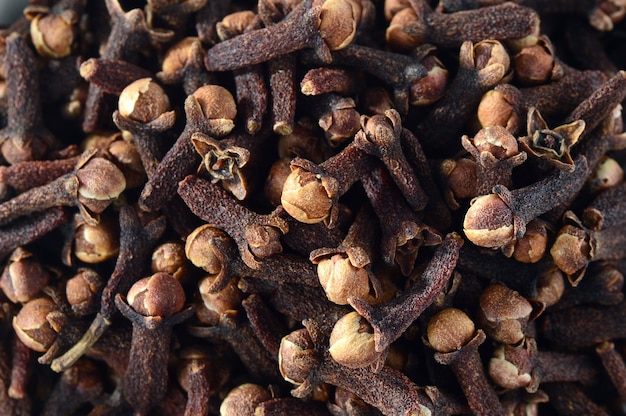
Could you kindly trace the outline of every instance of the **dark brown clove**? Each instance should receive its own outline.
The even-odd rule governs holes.
[[[374,329],[376,351],[381,352],[385,351],[393,341],[399,338],[410,325],[436,298],[447,283],[456,264],[463,241],[457,233],[451,233],[446,236],[416,283],[408,290],[399,296],[389,301],[379,305],[369,305],[361,299],[352,298],[348,301],[357,312],[368,320]]]
[[[57,147],[56,140],[50,131],[44,126],[40,100],[38,75],[34,56],[25,39],[16,34],[12,34],[6,39],[7,83],[7,98],[8,102],[7,117],[7,125],[0,132],[0,142],[2,155],[11,164],[23,161],[41,159],[50,151]]]
[[[125,292],[141,277],[143,267],[150,257],[153,245],[161,236],[165,228],[165,220],[163,216],[150,220],[143,224],[136,209],[130,206],[124,205],[120,211],[120,250],[115,267],[102,293],[100,310],[83,336],[73,347],[52,362],[51,368],[57,372],[64,371],[76,362],[90,347],[94,345],[112,323],[113,316],[117,311],[114,298],[117,294]]]
[[[185,296],[182,286],[175,278],[165,273],[158,273],[137,281],[128,292],[127,301],[119,292],[115,298],[115,303],[120,311],[133,325],[133,335],[128,366],[123,381],[123,395],[137,413],[145,414],[156,405],[165,395],[167,387],[167,363],[169,356],[172,327],[189,318],[193,313],[193,306],[184,308]]]
[[[626,238],[624,234],[624,227],[618,226],[601,230],[587,230],[573,212],[567,211],[563,219],[564,225],[559,232],[550,252],[556,266],[563,271],[574,286],[583,278],[587,269],[589,262],[601,260],[616,260],[625,256]]]
[[[156,30],[148,26],[144,12],[137,8],[125,12],[118,0],[106,0],[106,7],[111,20],[111,32],[99,58],[107,60],[120,60],[129,61],[133,54],[145,47],[150,41],[161,42],[169,41],[173,36],[174,32],[163,30]],[[104,92],[95,85],[90,85],[85,105],[85,111],[83,123],[83,130],[89,132],[96,130],[100,125],[105,100]]]
[[[403,128],[398,112],[394,110],[387,110],[384,116],[376,115],[371,117],[363,116],[361,120],[361,129],[355,136],[354,141],[356,145],[367,153],[376,156],[384,163],[391,176],[409,204],[413,209],[418,210],[424,209],[428,201],[427,196],[420,186],[416,176],[402,152],[401,139]]]
[[[464,41],[477,42],[487,39],[500,40],[523,38],[538,31],[539,17],[535,11],[529,8],[512,3],[501,4],[484,7],[479,10],[471,10],[445,14],[434,12],[424,0],[409,0],[409,3],[416,13],[416,21],[406,26],[405,30],[407,34],[418,39],[423,43],[428,43],[448,47],[459,47]]]
[[[37,212],[56,206],[77,206],[86,221],[93,224],[97,222],[97,216],[118,197],[124,191],[126,184],[123,174],[112,162],[100,157],[94,157],[94,152],[86,151],[76,165],[73,172],[64,175],[45,185],[31,189],[19,195],[0,205],[0,224],[6,224],[22,216]]]
[[[275,214],[262,215],[252,211],[239,204],[220,187],[200,178],[191,175],[179,184],[178,192],[194,214],[215,227],[223,230],[231,236],[236,243],[242,259],[248,267],[258,269],[261,265],[261,260],[283,250],[278,237],[288,231],[287,223]]]
[[[441,235],[434,229],[424,224],[416,212],[408,206],[406,200],[402,197],[393,183],[389,173],[383,167],[378,167],[363,178],[361,182],[373,208],[378,217],[382,233],[380,249],[383,260],[389,264],[397,263],[405,277],[413,271],[418,253],[421,246],[430,246],[439,244],[442,240]]]
[[[332,60],[330,51],[340,49],[348,45],[352,40],[356,32],[356,25],[360,18],[360,9],[356,3],[341,0],[328,2],[320,0],[305,0],[300,3],[281,21],[271,26],[246,33],[214,46],[208,51],[205,64],[209,71],[224,71],[231,70],[268,61],[279,56],[305,48],[313,48],[322,61],[327,63]],[[250,42],[254,42],[255,48],[246,47]]]
[[[308,328],[295,331],[282,339],[280,353],[280,369],[284,379],[298,386],[291,394],[296,397],[305,397],[319,382],[325,382],[342,388],[354,394],[378,409],[385,415],[418,414],[433,414],[450,415],[462,409],[462,405],[434,387],[421,389],[400,372],[384,365],[378,372],[373,372],[368,368],[350,369],[334,362],[323,345],[323,337],[311,321],[304,321]]]
[[[464,312],[453,308],[443,310],[432,317],[428,324],[427,335],[427,343],[436,351],[435,360],[440,363],[449,366],[455,374],[466,396],[469,406],[476,415],[504,415],[504,411],[496,393],[488,381],[477,349],[487,338],[482,330],[475,330],[474,323]]]
[[[315,268],[306,260],[290,254],[274,254],[260,262],[258,268],[251,268],[242,259],[234,246],[232,239],[221,230],[216,228],[209,224],[196,228],[186,239],[185,252],[187,257],[194,265],[203,269],[214,277],[214,281],[206,291],[213,292],[223,289],[234,277],[246,277],[281,283],[293,282],[314,286],[319,286],[319,281],[315,272]]]
[[[291,163],[292,172],[285,182],[281,198],[282,205],[286,212],[299,221],[306,223],[315,223],[323,221],[330,228],[335,227],[338,216],[338,199],[369,169],[372,162],[369,156],[353,142],[336,155],[317,165],[305,159],[297,158],[293,159]]]
[[[522,237],[526,231],[526,226],[531,220],[557,206],[581,189],[588,172],[587,160],[583,157],[579,157],[574,161],[575,170],[571,173],[558,170],[540,181],[526,187],[510,191],[499,185],[493,188],[494,194],[482,196],[475,198],[466,213],[463,225],[466,237],[475,244],[483,247],[502,248],[506,255],[511,256],[515,241]]]
[[[197,90],[185,100],[185,112],[187,119],[184,129],[176,141],[167,152],[156,168],[153,175],[145,185],[140,196],[139,204],[142,209],[148,211],[156,211],[162,208],[175,196],[178,183],[188,175],[194,172],[200,162],[196,151],[191,140],[191,135],[197,132],[206,134],[210,136],[221,137],[233,131],[236,112],[236,104],[230,92],[221,86],[215,85],[206,85]]]
[[[419,124],[414,132],[424,147],[437,149],[445,151],[446,146],[453,144],[460,129],[479,103],[482,95],[496,85],[504,81],[509,69],[510,59],[504,47],[500,42],[493,40],[486,40],[473,44],[469,41],[462,44],[459,53],[459,70],[442,98],[436,102],[424,120]]]
[[[593,384],[599,371],[590,356],[584,354],[538,351],[535,339],[527,338],[519,346],[507,345],[501,345],[496,348],[489,363],[489,375],[494,382],[501,387],[509,389],[524,388],[531,393],[536,392],[542,383],[559,382],[577,382],[588,385]]]
[[[330,301],[342,305],[347,305],[350,298],[362,299],[368,303],[373,302],[376,297],[380,296],[382,290],[380,282],[374,274],[372,269],[374,258],[374,250],[377,233],[371,229],[371,221],[372,213],[365,205],[356,216],[346,236],[338,246],[333,248],[328,247],[320,248],[311,251],[309,258],[313,264],[317,264],[317,274],[322,287]]]

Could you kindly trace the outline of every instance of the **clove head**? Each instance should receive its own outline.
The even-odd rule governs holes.
[[[154,120],[164,113],[170,110],[170,102],[165,90],[150,78],[143,78],[133,82],[126,87],[119,96],[118,105],[120,115],[126,118],[142,123],[147,123]]]
[[[318,353],[314,348],[313,342],[307,329],[299,329],[282,338],[280,345],[278,359],[280,373],[286,381],[296,385],[300,385],[304,383],[308,377],[310,372],[318,365],[319,361]]]
[[[24,345],[33,350],[39,352],[46,352],[55,341],[57,336],[58,331],[54,328],[52,324],[48,319],[49,314],[57,312],[58,308],[50,298],[46,297],[40,297],[27,302],[13,319],[13,327],[17,336]]]
[[[497,248],[503,247],[510,243],[514,237],[514,233],[513,214],[511,210],[499,196],[494,194],[480,196],[473,199],[464,219],[463,226],[466,237],[475,244],[482,247]]]
[[[211,275],[215,275],[222,271],[224,264],[224,255],[218,248],[220,242],[228,246],[231,244],[230,239],[224,232],[208,224],[205,224],[193,230],[186,239],[185,248],[185,255],[194,266],[201,268]]]
[[[340,305],[348,305],[348,298],[353,298],[370,299],[370,294],[369,274],[365,268],[356,266],[352,264],[348,256],[344,254],[336,254],[331,257],[321,260],[318,265],[317,271],[320,282],[325,292],[327,297],[330,301]]]
[[[504,285],[500,284],[494,284],[487,287],[480,296],[478,312],[478,323],[488,336],[497,341],[507,344],[516,344],[524,339],[526,326],[533,310],[529,302],[517,292],[510,289]]]
[[[46,269],[39,261],[35,259],[31,253],[21,248],[17,248],[12,254],[0,277],[0,287],[6,296],[10,300],[15,303],[25,303],[37,296],[48,283],[50,279],[50,273]]]
[[[77,25],[79,18],[74,11],[67,10],[59,14],[38,14],[32,18],[30,26],[30,31],[32,42],[39,54],[44,57],[53,59],[57,59],[69,56],[75,48],[78,35],[78,29]]]
[[[76,170],[76,176],[78,183],[77,193],[79,201],[88,209],[97,214],[101,213],[112,202],[117,199],[126,188],[126,181],[124,175],[115,164],[101,157],[95,157],[90,159]]]
[[[554,243],[550,249],[550,253],[554,261],[555,265],[569,277],[570,281],[577,282],[584,273],[592,256],[592,249],[590,243],[588,234],[582,228],[567,224],[561,228]]]
[[[216,292],[212,290],[217,278],[214,276],[206,276],[200,280],[198,287],[199,297],[196,303],[196,316],[202,323],[210,325],[218,325],[222,315],[226,313],[231,313],[241,308],[241,303],[244,297],[243,292],[237,287],[238,279],[231,280],[224,288]]]
[[[245,383],[234,388],[229,392],[223,400],[220,406],[220,416],[232,416],[251,415],[255,414],[255,410],[260,403],[270,400],[272,396],[269,390],[259,385],[250,383]]]
[[[322,6],[318,24],[320,34],[330,50],[338,50],[344,48],[350,44],[356,34],[356,29],[361,17],[362,7],[360,0],[326,0]]]
[[[283,187],[283,191],[281,197],[281,203],[286,211],[294,218],[301,222],[311,224],[320,222],[326,220],[330,215],[332,204],[332,200],[322,182],[314,173],[305,170],[299,167],[295,167],[287,178]]]
[[[340,318],[335,324],[331,333],[329,343],[329,352],[332,358],[338,363],[350,368],[360,368],[369,366],[373,364],[380,358],[380,353],[375,351],[374,331],[369,322],[355,311],[353,311]]]
[[[432,317],[428,324],[427,331],[427,339],[432,348],[441,353],[448,353],[460,350],[464,346],[475,336],[475,327],[473,322],[465,313],[458,309],[454,308],[448,308],[441,311]]]
[[[489,126],[482,129],[476,134],[473,140],[474,145],[480,153],[487,152],[493,155],[496,159],[503,160],[519,153],[519,149],[517,140],[508,130],[501,126]]]
[[[158,316],[166,318],[182,310],[185,302],[185,295],[181,284],[172,276],[166,273],[156,273],[149,277],[141,279],[134,284],[129,291],[127,297],[129,305],[137,312],[145,316]]]

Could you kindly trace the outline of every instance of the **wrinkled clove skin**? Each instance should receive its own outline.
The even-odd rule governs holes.
[[[489,373],[493,381],[503,388],[512,389],[523,387],[527,391],[534,394],[543,383],[558,382],[577,382],[588,385],[593,383],[598,374],[598,368],[590,357],[586,355],[573,353],[551,352],[537,350],[536,340],[527,337],[523,343],[517,346],[500,344],[496,349],[489,363]]]
[[[298,283],[314,286],[320,286],[313,266],[305,259],[289,254],[275,254],[264,259],[260,264],[260,268],[250,268],[242,259],[232,241],[223,231],[207,224],[199,227],[188,236],[185,249],[187,258],[195,265],[202,268],[215,278],[214,282],[207,288],[208,293],[223,290],[234,277],[246,277],[275,282],[280,284],[289,282]]]
[[[339,68],[320,67],[311,69],[304,75],[300,83],[300,90],[303,95],[318,95],[331,92],[340,93],[345,95],[349,95],[359,90],[358,83],[359,79],[352,73],[345,69]]]
[[[61,414],[70,414],[76,411],[87,403],[94,403],[101,399],[104,389],[102,377],[96,366],[90,361],[85,360],[78,363],[74,366],[63,372],[54,389],[41,414],[43,415],[50,416]]]
[[[586,272],[587,278],[580,281],[576,287],[569,287],[565,289],[558,303],[552,306],[552,310],[560,310],[579,305],[588,305],[605,306],[616,305],[622,302],[624,298],[624,294],[622,290],[624,286],[624,276],[618,269],[606,262],[599,262],[590,264],[589,268]]]
[[[141,276],[143,263],[148,261],[154,244],[161,236],[166,226],[164,217],[159,217],[143,225],[136,209],[130,206],[124,206],[120,211],[120,251],[113,271],[102,293],[100,310],[83,336],[75,345],[60,357],[56,358],[52,363],[51,368],[55,371],[64,371],[79,359],[105,332],[110,325],[116,312],[115,299],[116,295],[127,291]]]
[[[225,231],[235,240],[242,258],[248,267],[258,269],[261,265],[261,259],[283,251],[278,238],[289,230],[285,221],[274,214],[268,215],[262,215],[249,210],[236,202],[220,187],[200,178],[191,175],[179,184],[179,194],[194,213],[203,220]]]
[[[182,322],[192,316],[194,308],[190,306],[183,309],[185,299],[182,287],[172,276],[164,273],[158,273],[148,278],[140,280],[132,287],[128,294],[128,301],[119,293],[115,298],[115,303],[120,311],[133,325],[133,336],[128,367],[124,376],[124,397],[139,414],[146,414],[152,408],[164,397],[167,386],[167,362],[169,357],[170,341],[173,326]],[[170,292],[166,296],[162,291]]]
[[[248,371],[254,379],[275,381],[280,379],[275,363],[276,358],[269,353],[260,342],[250,327],[248,320],[244,317],[238,317],[237,311],[231,310],[221,314],[218,324],[214,326],[188,326],[187,330],[193,335],[200,338],[206,338],[212,340],[222,340],[230,344]]]
[[[434,229],[423,223],[416,212],[407,205],[406,201],[395,188],[389,173],[383,167],[378,167],[369,174],[362,178],[361,182],[373,208],[378,217],[382,233],[380,247],[383,260],[389,264],[397,263],[405,277],[413,271],[420,246],[430,246],[439,244],[442,240],[441,235]]]
[[[10,166],[0,166],[0,186],[6,186],[10,187],[12,191],[20,193],[33,188],[44,185],[65,174],[69,173],[73,170],[80,157],[79,155],[67,158],[47,161],[26,161],[17,163]]]
[[[356,24],[360,17],[360,11],[356,5],[341,1],[327,3],[323,0],[305,0],[300,3],[281,21],[271,26],[246,33],[213,46],[207,53],[205,64],[209,71],[228,71],[268,61],[279,56],[305,48],[313,48],[323,62],[328,63],[332,60],[331,55],[331,50],[341,49],[349,44],[352,40],[356,31]],[[334,19],[347,19],[339,25]],[[251,41],[255,43],[255,48],[247,48]]]
[[[427,339],[428,345],[435,350],[435,360],[441,364],[449,366],[455,374],[466,396],[469,406],[476,415],[504,415],[504,411],[493,387],[489,384],[477,349],[487,338],[481,329],[475,330],[474,324],[466,314],[458,309],[449,308],[443,310],[437,314],[429,321],[427,331]]]
[[[534,87],[518,88],[510,84],[501,84],[486,93],[481,100],[477,112],[479,121],[483,127],[498,125],[505,127],[514,135],[520,134],[522,128],[526,125],[527,115],[530,108],[534,107],[546,118],[551,118],[565,117],[572,111],[586,98],[602,85],[606,78],[600,71],[575,71],[567,74],[557,81]],[[553,96],[562,96],[565,100],[559,100],[558,104],[554,101]],[[566,95],[564,91],[570,91],[572,95]]]
[[[369,156],[354,143],[350,143],[339,153],[318,165],[305,159],[297,158],[293,159],[291,163],[292,172],[285,182],[281,199],[282,206],[289,214],[297,220],[306,223],[317,223],[323,221],[330,228],[336,226],[338,215],[338,199],[364,174],[369,170],[372,161]]]
[[[369,404],[376,407],[386,416],[409,414],[424,415],[433,414],[450,415],[462,409],[462,405],[433,388],[430,395],[427,389],[421,389],[400,372],[384,365],[376,374],[367,368],[351,369],[336,363],[323,345],[323,337],[313,321],[305,321],[306,329],[297,330],[283,338],[279,355],[280,369],[284,379],[298,386],[291,394],[296,397],[306,397],[318,383],[323,382],[335,385],[355,394]],[[395,392],[387,395],[383,392]]]
[[[234,78],[239,113],[243,118],[246,131],[251,134],[256,133],[262,126],[264,115],[267,109],[268,99],[268,93],[264,76],[264,72],[261,65],[253,65],[235,70],[233,74]],[[217,32],[222,42],[244,33],[261,28],[261,20],[252,11],[243,11],[229,15],[216,25]]]
[[[350,304],[357,312],[368,320],[374,329],[376,351],[381,352],[385,351],[409,326],[434,300],[447,283],[456,264],[463,241],[458,234],[453,233],[446,236],[417,282],[411,288],[392,300],[379,305],[369,305],[362,300],[354,298],[349,299]]]
[[[585,414],[603,416],[609,416],[609,413],[602,407],[592,401],[577,383],[549,383],[542,387],[548,394],[550,398],[550,405],[560,414]]]
[[[528,186],[511,191],[502,186],[495,186],[493,194],[475,198],[465,216],[464,229],[466,236],[475,244],[483,247],[502,248],[504,252],[510,256],[515,242],[525,234],[527,222],[559,205],[581,189],[588,172],[587,160],[583,157],[578,157],[575,161],[575,170],[571,173],[558,170],[541,181]]]
[[[332,59],[334,64],[346,66],[365,71],[379,79],[391,87],[394,92],[394,103],[399,112],[406,114],[409,108],[410,89],[428,74],[426,69],[417,57],[384,51],[359,45],[348,45],[347,47],[332,53]]]
[[[319,248],[312,251],[309,256],[312,263],[317,265],[317,273],[321,284],[329,300],[340,305],[348,304],[348,298],[354,298],[365,299],[371,303],[373,297],[379,296],[381,291],[381,284],[372,271],[372,264],[374,260],[374,240],[377,235],[371,228],[370,222],[372,216],[370,210],[365,207],[359,211],[344,240],[336,248]],[[372,287],[374,294],[369,293]]]
[[[15,125],[49,131],[50,141],[37,138],[22,149],[7,139],[0,150],[0,210],[16,203],[15,217],[0,226],[1,289],[0,346],[0,414],[58,413],[198,415],[258,413],[337,416],[490,414],[620,414],[623,382],[623,287],[626,270],[623,173],[626,144],[621,108],[626,90],[626,47],[621,41],[626,10],[622,0],[464,0],[465,6],[482,6],[470,12],[445,8],[452,0],[104,0],[32,0],[24,16],[0,31],[0,137]],[[82,152],[113,163],[127,183],[113,198],[95,199],[58,179],[74,174]],[[451,352],[435,352],[427,323],[449,307],[465,312],[476,325],[444,324]],[[148,274],[166,273],[178,281],[151,298],[151,288],[130,288]],[[465,237],[491,231],[505,235],[504,246],[481,247]],[[225,21],[236,15],[253,16],[251,25],[219,39]],[[7,258],[22,244],[42,262],[40,268]],[[232,406],[239,386],[252,382],[261,394]],[[151,300],[183,299],[170,312],[154,311]],[[490,380],[481,375],[502,348],[507,352]],[[189,304],[196,306],[195,315],[172,329],[170,324]],[[311,258],[329,263],[330,284],[321,280]],[[31,213],[18,214],[35,190],[42,204]],[[445,183],[432,175],[439,165],[457,168]],[[305,82],[305,91],[295,89],[306,73],[340,77]],[[34,305],[43,306],[34,328],[23,321]],[[467,211],[479,219],[460,239]],[[68,383],[66,376],[79,373],[83,363],[95,363],[96,372],[83,372]],[[503,209],[495,214],[479,206],[484,197]],[[187,348],[200,345],[212,359],[186,353]],[[113,177],[101,170],[92,175],[97,186]],[[30,120],[11,124],[15,109]],[[256,73],[241,84],[235,78],[250,71]],[[506,229],[489,229],[503,217]],[[147,321],[168,327],[147,330]],[[289,380],[300,387],[289,397]],[[341,291],[341,305],[328,299]],[[49,337],[37,341],[39,329]]]
[[[519,150],[516,139],[505,129],[499,126],[493,126],[481,129],[471,141],[466,135],[461,138],[461,144],[474,158],[476,162],[476,184],[475,195],[482,195],[490,192],[498,184],[509,188],[512,184],[513,169],[526,161],[527,156],[525,152]]]
[[[184,106],[187,121],[183,130],[174,144],[167,152],[156,168],[153,175],[144,186],[139,199],[139,204],[142,209],[151,212],[160,210],[175,196],[178,183],[195,170],[200,162],[198,155],[191,140],[192,133],[202,133],[214,137],[221,137],[231,132],[234,127],[234,119],[236,115],[236,105],[230,92],[218,85],[206,85],[198,89],[186,98]]]
[[[105,92],[109,94],[119,95],[127,85],[141,78],[149,78],[152,73],[140,67],[126,61],[120,60],[107,60],[99,58],[92,58],[80,64],[80,75],[88,82],[99,87]]]
[[[206,54],[198,37],[187,37],[174,44],[166,53],[163,59],[161,71],[156,74],[157,78],[167,85],[182,83],[182,88],[186,95],[191,95],[203,85],[214,84],[215,82],[211,75],[207,73],[204,67],[204,59]]]
[[[598,230],[618,226],[626,220],[622,214],[626,208],[626,183],[625,181],[600,193],[584,210],[582,216],[582,221],[585,226],[592,230]]]
[[[86,221],[93,224],[97,223],[97,216],[115,199],[125,190],[126,182],[122,173],[112,162],[100,157],[94,157],[94,152],[86,151],[76,165],[73,172],[64,175],[45,185],[31,189],[19,195],[0,205],[0,224],[7,224],[19,217],[50,208],[56,206],[68,206],[77,205]]]
[[[626,395],[626,365],[620,353],[615,348],[615,344],[612,342],[604,342],[596,347],[596,352],[600,358],[603,366],[606,372],[609,376],[620,397],[623,400]]]
[[[565,124],[581,120],[585,122],[585,130],[580,134],[584,137],[598,126],[601,122],[609,116],[614,107],[624,100],[626,96],[626,71],[621,70],[608,80],[575,108],[565,120]]]
[[[18,247],[28,244],[44,236],[58,227],[70,221],[72,217],[61,207],[54,207],[18,220],[12,222],[11,224],[0,229],[0,259],[4,259]]]
[[[501,42],[488,40],[476,43],[464,42],[461,46],[459,53],[459,70],[442,98],[436,102],[424,120],[419,124],[414,132],[424,147],[449,153],[446,147],[454,143],[453,140],[457,140],[458,131],[463,125],[462,120],[466,120],[475,109],[483,94],[504,80],[509,70],[510,59]]]
[[[510,3],[484,7],[479,10],[473,10],[444,14],[436,13],[428,6],[424,0],[409,0],[409,4],[416,11],[417,22],[407,25],[404,29],[408,35],[418,39],[423,43],[430,43],[447,47],[457,47],[466,41],[477,42],[486,39],[501,40],[522,38],[535,32],[539,24],[539,18],[535,11],[529,8]]]
[[[356,108],[356,102],[351,98],[332,93],[309,97],[310,104],[310,113],[317,121],[318,125],[323,129],[327,142],[332,146],[338,146],[352,139],[354,135],[360,128],[360,116]]]
[[[56,147],[56,140],[50,131],[44,126],[39,93],[39,85],[37,69],[34,56],[25,39],[14,33],[6,39],[7,85],[7,98],[8,102],[7,117],[7,125],[0,132],[0,141],[2,156],[11,164],[23,161],[42,159],[44,155]]]
[[[540,279],[545,278],[554,273],[561,274],[557,267],[552,262],[545,258],[536,263],[522,263],[505,257],[492,252],[483,252],[473,245],[466,244],[461,249],[457,267],[458,271],[469,273],[492,282],[499,282],[504,284],[509,288],[518,292],[526,298],[531,299],[537,296],[537,286]]]
[[[121,60],[128,61],[133,54],[145,47],[152,41],[159,42],[166,42],[172,38],[174,32],[163,30],[156,30],[148,26],[144,12],[140,9],[133,9],[127,12],[123,10],[118,0],[106,0],[106,7],[111,20],[111,32],[99,58],[110,60]],[[85,111],[83,123],[83,130],[89,132],[96,130],[100,123],[101,114],[104,110],[105,95],[103,91],[94,84],[90,84],[85,106]]]
[[[585,276],[589,262],[601,260],[618,260],[626,255],[626,238],[624,234],[624,226],[617,226],[600,230],[587,230],[573,212],[567,211],[563,219],[564,225],[559,232],[550,252],[555,264],[566,274],[574,286]]]
[[[362,149],[367,153],[377,157],[383,162],[400,190],[411,207],[416,210],[422,210],[428,202],[428,197],[420,186],[416,175],[403,154],[401,146],[401,138],[403,130],[399,113],[394,110],[388,110],[384,116],[377,115],[370,117],[362,116],[361,121],[361,129],[355,136],[354,140],[358,147]]]
[[[578,306],[547,314],[542,324],[542,333],[550,343],[568,349],[579,349],[593,346],[602,342],[625,337],[626,329],[623,324],[626,311],[626,303],[623,301],[616,305],[610,306]]]

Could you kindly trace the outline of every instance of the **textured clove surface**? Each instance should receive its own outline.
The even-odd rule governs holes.
[[[460,0],[31,0],[18,19],[0,29],[0,415],[291,416],[438,415],[624,415],[626,396],[626,303],[623,296],[626,267],[626,136],[621,108],[626,98],[626,4],[619,0],[536,1]]]

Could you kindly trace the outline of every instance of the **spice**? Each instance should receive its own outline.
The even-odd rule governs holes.
[[[447,14],[437,14],[422,0],[409,0],[409,4],[415,10],[417,21],[405,27],[406,33],[421,40],[422,43],[429,43],[449,47],[460,46],[464,41],[477,42],[486,39],[500,40],[521,38],[536,32],[539,22],[539,18],[534,10],[512,3],[484,7],[479,10],[465,11]]]
[[[299,386],[291,393],[296,397],[305,397],[318,382],[326,382],[340,387],[355,394],[368,403],[376,407],[385,415],[406,414],[406,413],[427,414],[433,412],[437,414],[452,414],[461,407],[453,400],[433,392],[432,397],[416,387],[411,381],[400,373],[388,367],[383,367],[379,372],[375,373],[366,368],[356,369],[349,369],[334,362],[326,352],[322,356],[319,350],[321,341],[320,336],[313,323],[309,321],[307,329],[302,329],[291,333],[281,341],[280,358],[281,373],[286,380]],[[392,390],[396,393],[392,398],[384,393]]]
[[[407,276],[412,272],[421,246],[430,246],[440,244],[443,238],[436,230],[424,224],[419,215],[409,207],[407,202],[394,185],[389,173],[383,167],[377,167],[362,179],[361,182],[375,212],[378,217],[381,228],[381,240],[380,249],[383,260],[391,265],[397,263],[402,273]]]
[[[538,351],[536,341],[531,338],[527,338],[518,346],[501,344],[497,347],[489,364],[489,374],[496,384],[504,388],[513,389],[522,387],[533,394],[543,383],[564,382],[579,382],[584,385],[591,384],[597,376],[598,370],[589,356],[581,354]]]
[[[559,170],[542,181],[513,191],[508,191],[505,187],[499,186],[494,187],[494,193],[474,199],[472,204],[466,214],[464,222],[464,230],[467,237],[477,245],[484,247],[502,248],[505,254],[511,255],[514,242],[525,234],[527,223],[539,215],[555,207],[577,191],[582,187],[581,179],[585,177],[588,171],[585,157],[578,157],[575,162],[575,170],[569,174]]]
[[[376,351],[381,352],[385,351],[409,326],[433,301],[446,284],[452,273],[463,241],[458,234],[449,234],[445,238],[415,285],[401,295],[389,301],[379,305],[369,305],[361,299],[355,298],[349,299],[350,304],[357,312],[368,320],[374,329]]]
[[[466,396],[469,406],[476,415],[503,415],[504,412],[494,390],[489,384],[482,366],[478,352],[478,348],[487,338],[482,330],[475,330],[474,324],[468,316],[458,309],[450,308],[441,311],[430,320],[427,331],[427,342],[436,351],[435,358],[439,363],[450,366],[457,378]]]
[[[305,0],[298,4],[283,20],[271,26],[246,33],[229,40],[217,44],[208,51],[205,63],[208,71],[224,71],[231,70],[268,61],[278,56],[284,55],[297,50],[309,47],[313,48],[322,61],[327,63],[331,61],[330,51],[343,48],[352,41],[360,14],[357,3],[341,0],[326,2],[318,0]],[[255,43],[255,48],[245,47],[251,42]]]
[[[40,159],[47,153],[56,147],[56,140],[43,123],[39,91],[38,75],[36,69],[35,58],[25,39],[16,34],[12,34],[6,40],[6,50],[7,98],[8,102],[7,115],[7,125],[0,132],[0,141],[2,156],[11,164],[28,160]]]
[[[625,140],[620,102],[624,101],[623,6],[614,1],[518,2],[385,0],[146,1],[145,7],[126,1],[57,0],[29,6],[16,22],[0,30],[0,213],[1,286],[5,302],[0,307],[0,413],[216,414],[238,400],[250,413],[294,415],[471,414],[619,414],[624,270],[622,188]],[[262,394],[254,400],[235,398],[247,382]],[[436,323],[451,312],[453,323]]]
[[[172,327],[190,317],[194,311],[192,306],[183,309],[185,300],[183,289],[179,282],[170,275],[163,273],[157,273],[150,277],[139,280],[130,289],[126,300],[119,293],[115,298],[115,303],[122,314],[133,323],[133,336],[128,367],[125,373],[123,391],[125,399],[129,402],[135,411],[143,413],[147,412],[159,402],[165,394],[167,385],[167,364]]]
[[[279,241],[280,234],[288,232],[287,222],[275,215],[262,215],[249,210],[238,204],[221,188],[197,177],[189,176],[179,184],[179,193],[195,214],[207,222],[228,233],[235,241],[242,259],[250,268],[259,268],[261,264],[258,260],[282,252],[282,247]],[[204,200],[212,205],[200,202]]]

